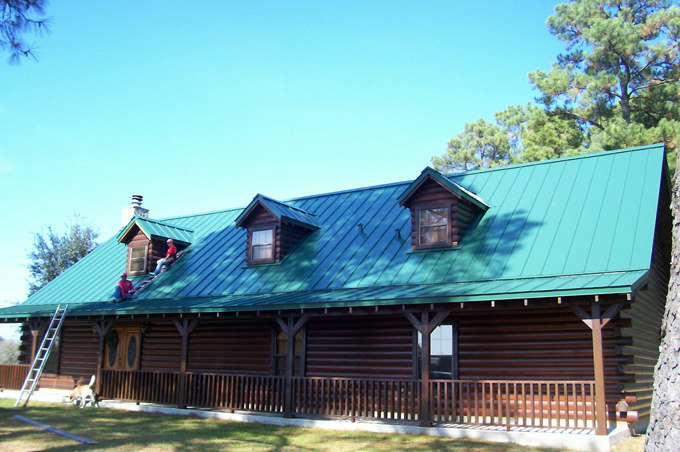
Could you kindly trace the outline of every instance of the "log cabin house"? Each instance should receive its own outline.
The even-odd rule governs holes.
[[[670,183],[663,144],[445,175],[427,167],[415,180],[280,201],[257,194],[247,207],[154,220],[136,197],[119,232],[21,304],[0,310],[0,321],[23,323],[22,361],[30,364],[57,304],[69,304],[67,317],[41,380],[41,386],[71,388],[75,379],[97,374],[97,390],[104,398],[270,414],[287,417],[370,419],[423,426],[472,425],[588,430],[604,436],[618,418],[644,428],[649,412],[669,271],[671,240]],[[164,253],[168,237],[176,243],[182,257],[129,300],[112,303],[112,290],[124,270],[138,287]],[[5,369],[4,387],[12,386],[10,371]]]

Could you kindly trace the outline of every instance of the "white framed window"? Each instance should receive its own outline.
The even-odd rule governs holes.
[[[140,274],[144,274],[146,272],[147,262],[147,256],[148,246],[138,246],[136,247],[130,247],[129,250],[128,273],[132,275]]]
[[[274,258],[274,248],[273,246],[274,232],[271,228],[264,230],[256,230],[252,232],[251,241],[251,261],[255,262],[264,261],[272,261]]]

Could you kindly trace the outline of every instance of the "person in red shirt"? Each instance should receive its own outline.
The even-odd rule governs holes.
[[[177,251],[172,239],[167,239],[168,248],[165,258],[157,260],[157,265],[154,274],[157,275],[160,273],[161,269],[164,265],[168,265],[174,261],[176,257]]]
[[[114,296],[114,301],[121,301],[132,297],[134,293],[134,289],[133,285],[131,281],[127,280],[127,274],[123,273],[120,280],[119,280],[115,289]]]

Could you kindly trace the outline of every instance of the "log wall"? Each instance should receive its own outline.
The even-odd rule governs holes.
[[[649,418],[653,388],[654,368],[657,363],[661,338],[661,325],[664,313],[670,270],[671,237],[672,223],[671,219],[669,190],[664,177],[660,191],[651,267],[647,286],[634,294],[633,302],[622,312],[621,316],[630,320],[630,326],[623,328],[622,334],[630,338],[632,343],[623,347],[624,353],[633,357],[633,361],[622,366],[620,371],[631,378],[623,386],[623,391],[637,399],[629,405],[629,409],[638,411],[640,428],[644,428]]]
[[[188,371],[210,373],[233,373],[247,375],[271,375],[272,352],[271,348],[273,324],[269,321],[263,320],[232,320],[227,322],[214,319],[212,320],[199,320],[199,324],[191,335],[189,341]]]
[[[175,325],[169,320],[166,321],[156,321],[148,323],[148,327],[142,338],[140,369],[143,371],[154,371],[159,370],[180,371],[181,343],[181,337]]]
[[[400,315],[392,317],[373,316],[365,317],[344,317],[314,318],[307,326],[307,341],[306,376],[330,376],[360,378],[387,377],[392,378],[412,378],[414,371],[413,355],[414,351],[414,330],[406,318]]]
[[[74,378],[76,381],[82,377],[87,379],[96,373],[99,339],[96,333],[93,331],[92,322],[65,322],[62,328],[61,334],[60,351],[59,374],[68,376]]]
[[[566,306],[560,305],[550,308],[538,308],[511,310],[498,309],[491,312],[455,314],[458,321],[458,342],[459,346],[458,367],[460,379],[549,380],[590,380],[594,379],[591,330]],[[632,359],[621,353],[621,347],[627,340],[620,335],[621,319],[615,318],[602,329],[604,356],[604,368],[608,403],[615,403],[620,397],[621,386],[627,377],[620,372],[620,366]]]

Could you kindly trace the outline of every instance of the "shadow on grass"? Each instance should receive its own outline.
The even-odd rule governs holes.
[[[49,404],[31,404],[26,408],[11,408],[10,401],[0,400],[0,443],[17,445],[15,450],[38,450],[52,452],[81,451],[183,451],[249,451],[282,452],[299,451],[303,452],[324,451],[344,452],[373,451],[379,452],[396,451],[491,452],[554,452],[560,449],[542,448],[531,448],[517,445],[411,435],[381,434],[351,431],[336,431],[233,422],[201,418],[194,416],[173,416],[150,413],[141,413],[92,408],[78,409],[73,407]],[[16,413],[31,419],[98,442],[94,445],[82,444],[21,423],[11,418]]]

